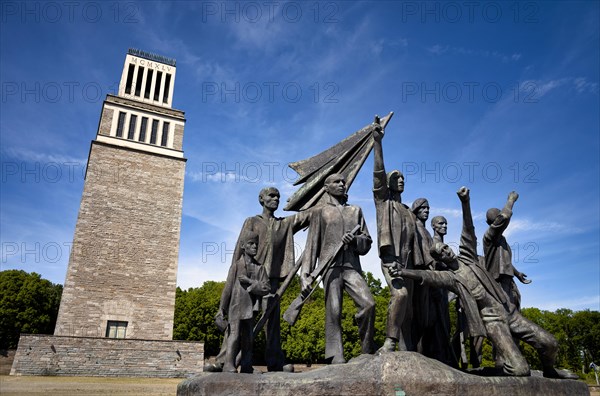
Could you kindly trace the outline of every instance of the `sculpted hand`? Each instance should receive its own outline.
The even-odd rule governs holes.
[[[384,131],[382,127],[380,125],[374,124],[373,133],[373,139],[377,142],[381,142],[384,135]]]
[[[513,201],[511,202],[516,202],[518,200],[519,196],[519,194],[517,192],[513,191],[509,193],[508,200]]]
[[[304,294],[309,290],[312,283],[312,278],[310,275],[310,274],[305,273],[300,277],[301,289],[302,293]]]
[[[355,235],[350,232],[346,232],[343,236],[342,239],[343,243],[348,245],[355,241],[356,239]]]
[[[245,275],[242,275],[238,277],[239,280],[243,287],[244,286],[248,286],[252,284],[252,280]]]
[[[470,197],[469,194],[470,190],[466,187],[462,186],[457,192],[457,194],[461,202],[468,202]]]
[[[390,262],[386,263],[383,263],[383,265],[387,270],[390,276],[393,277],[399,277],[401,272],[398,268],[395,262]]]
[[[224,316],[223,312],[220,309],[215,318],[215,323],[217,327],[221,332],[225,332],[228,326],[228,323]]]
[[[527,277],[527,275],[521,272],[517,272],[515,275],[519,280],[521,283],[526,284],[530,284],[532,281],[528,279],[526,279]]]

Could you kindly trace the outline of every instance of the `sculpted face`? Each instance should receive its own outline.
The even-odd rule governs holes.
[[[274,188],[271,188],[261,193],[260,199],[262,206],[271,210],[274,211],[278,209],[280,198],[280,194],[278,190]]]
[[[445,218],[441,217],[436,217],[432,223],[432,227],[436,233],[443,236],[447,234],[447,221]]]
[[[456,255],[452,249],[448,245],[444,245],[442,249],[441,256],[441,261],[445,263],[449,263],[455,260],[456,259]]]
[[[394,192],[397,192],[402,193],[404,190],[404,183],[405,181],[404,176],[401,172],[397,171],[396,171],[391,174],[391,175],[388,181],[389,189]]]
[[[454,270],[458,269],[458,264],[456,259],[457,257],[453,250],[447,244],[443,243],[437,243],[431,248],[430,252],[432,256],[435,260],[443,262],[447,267]]]
[[[429,216],[430,208],[428,204],[425,204],[418,208],[416,215],[419,220],[423,221],[423,222],[427,220]]]
[[[258,243],[257,239],[249,239],[244,245],[244,249],[245,253],[252,257],[254,257],[257,253]]]
[[[335,174],[328,177],[325,181],[324,188],[326,192],[335,197],[344,197],[346,190],[346,181],[344,176],[340,174]]]

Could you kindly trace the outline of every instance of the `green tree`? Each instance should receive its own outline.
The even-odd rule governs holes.
[[[382,287],[382,282],[378,279],[374,277],[372,273],[368,272],[364,275],[366,279],[376,303],[375,326],[375,333],[374,340],[377,347],[383,345],[386,335],[387,311],[391,295],[388,285]]]
[[[585,310],[577,312],[572,316],[572,330],[573,342],[584,354],[584,361],[582,365],[587,369],[592,362],[600,365],[600,312],[596,311]]]
[[[216,326],[214,319],[218,310],[221,295],[225,285],[225,282],[206,281],[200,288],[191,288],[185,291],[177,287],[176,294],[173,339],[178,340],[203,341],[206,355],[211,356],[218,354],[222,341],[223,335]]]
[[[557,339],[559,346],[556,363],[557,367],[567,368],[575,371],[580,370],[580,360],[578,347],[574,343],[572,331],[572,323],[573,311],[566,309],[559,309],[555,312],[540,310],[536,308],[524,308],[522,311],[523,316],[542,327],[553,335]],[[521,348],[532,369],[542,369],[541,362],[537,353],[531,346],[521,341]]]
[[[536,308],[525,308],[522,312],[524,316],[553,334],[559,343],[557,366],[579,372],[593,361],[600,364],[600,311],[584,311],[576,312],[566,309],[560,309],[554,312],[540,310]],[[214,318],[217,312],[224,283],[208,281],[198,288],[191,288],[186,291],[177,288],[174,330],[174,339],[204,341],[206,356],[213,356],[218,353],[223,337],[214,324]],[[290,363],[316,363],[324,361],[325,341],[325,311],[324,290],[318,286],[310,299],[304,306],[297,323],[292,327],[282,319],[281,324],[282,347]],[[381,346],[385,337],[385,328],[390,292],[387,286],[383,287],[381,282],[370,273],[366,273],[365,278],[376,302],[375,335],[375,343]],[[342,309],[342,324],[345,358],[349,359],[360,354],[361,346],[355,319],[356,309],[351,299],[346,294]],[[290,304],[300,293],[299,277],[296,275],[281,300],[281,314],[285,311]],[[522,351],[533,369],[541,369],[541,363],[537,353],[529,344],[521,343]],[[493,366],[492,346],[486,338],[483,348],[483,366]],[[261,332],[255,341],[255,357],[257,362],[262,361],[264,348],[264,332]],[[0,320],[3,326],[3,341],[5,324],[17,321],[5,319],[11,315],[3,298]],[[454,330],[456,315],[453,301],[450,306],[451,322]],[[17,296],[17,291],[2,293]],[[53,324],[44,332],[52,332]],[[6,282],[0,282],[4,291]],[[17,283],[11,280],[8,285]],[[582,351],[584,355],[583,361],[581,355]]]
[[[304,305],[297,321],[293,327],[283,320],[281,322],[282,348],[287,357],[288,361],[296,363],[300,362],[308,364],[320,362],[324,360],[325,341],[325,309],[324,290],[318,286],[310,298]],[[282,314],[288,308],[291,303],[300,293],[300,285],[299,278],[297,275],[290,284],[286,293],[282,296],[281,307]]]
[[[288,359],[292,362],[314,363],[324,361],[325,339],[325,306],[324,291],[320,286],[313,294],[310,300],[306,303],[296,324],[292,327],[282,321],[282,347]],[[355,318],[356,308],[350,297],[346,294],[343,299],[342,314],[342,335],[344,346],[345,358],[350,359],[361,354],[361,343]],[[381,281],[375,278],[371,273],[367,272],[365,278],[376,302],[375,340],[376,344],[381,345],[385,338],[385,329],[387,310],[390,296],[388,287],[382,287]],[[297,276],[282,299],[282,313],[288,307],[292,300],[298,296],[300,292],[299,280]]]
[[[7,270],[0,272],[0,348],[5,349],[16,348],[21,333],[36,334],[53,334],[55,326],[62,293],[62,285],[53,283],[45,279],[35,272],[30,273],[20,270]]]

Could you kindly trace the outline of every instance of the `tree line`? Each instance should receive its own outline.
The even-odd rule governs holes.
[[[596,359],[595,363],[600,362],[600,312],[587,310],[575,312],[569,309],[559,309],[555,312],[531,308],[523,308],[522,314],[554,335],[560,343],[556,366],[566,368],[583,376],[590,371],[588,366]],[[223,336],[213,322],[219,306],[220,295],[226,282],[207,281],[200,287],[184,290],[177,287],[174,328],[174,339],[205,341],[205,356],[214,356],[218,354]],[[324,292],[322,288],[318,288],[304,307],[296,324],[292,327],[282,319],[281,328],[282,348],[289,362],[310,364],[324,361],[325,339],[325,307]],[[385,324],[390,294],[387,284],[384,288],[381,282],[367,271],[365,277],[376,302],[375,342],[379,345],[383,344],[385,337]],[[344,298],[342,322],[345,358],[349,359],[360,354],[361,349],[357,326],[354,319],[356,311],[351,298]],[[282,298],[280,311],[284,312],[300,291],[299,279],[297,275]],[[541,370],[542,366],[536,351],[529,345],[521,342],[520,346],[532,369]],[[482,354],[482,366],[494,367],[492,345],[485,339]],[[255,359],[262,359],[261,353],[264,349],[264,333],[261,333],[255,343]],[[455,334],[457,319],[454,300],[450,304],[451,333]]]
[[[0,349],[16,349],[20,333],[37,334],[53,334],[63,286],[50,282],[34,272],[30,273],[20,270],[0,271]],[[587,310],[574,312],[568,309],[559,309],[553,312],[532,308],[523,308],[523,315],[553,334],[559,342],[557,367],[566,368],[585,376],[593,376],[588,366],[593,362],[600,364],[600,312]],[[202,286],[185,290],[178,287],[176,293],[173,339],[178,340],[201,341],[205,342],[205,357],[216,356],[219,351],[223,336],[214,323],[225,282],[206,281]],[[325,305],[323,288],[318,288],[305,305],[297,322],[293,327],[282,319],[281,328],[282,347],[290,363],[319,363],[324,360],[325,340]],[[389,288],[367,271],[365,277],[376,302],[375,343],[382,345],[385,338],[385,324],[390,296]],[[349,359],[359,355],[361,350],[357,326],[354,319],[356,310],[350,298],[344,298],[342,322],[345,358]],[[300,292],[300,278],[296,277],[282,297],[281,308],[282,313]],[[535,350],[527,344],[521,343],[521,349],[533,369],[541,369],[541,364]],[[492,346],[486,341],[483,348],[482,366],[493,366]],[[255,358],[260,362],[265,343],[263,331],[255,342]],[[452,333],[455,332],[456,312],[453,301],[450,307]]]

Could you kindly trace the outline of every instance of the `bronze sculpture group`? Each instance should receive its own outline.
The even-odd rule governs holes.
[[[266,360],[269,371],[293,371],[293,366],[285,363],[281,347],[279,299],[293,276],[299,271],[302,293],[283,316],[293,325],[303,303],[321,280],[323,284],[326,308],[325,357],[330,364],[345,364],[342,338],[341,311],[344,290],[358,307],[356,316],[363,354],[416,351],[457,368],[459,351],[452,347],[448,307],[448,290],[458,297],[461,337],[487,337],[494,347],[497,375],[525,376],[530,374],[529,366],[518,348],[516,340],[524,340],[539,352],[546,378],[576,378],[573,374],[553,368],[558,347],[554,336],[520,315],[520,296],[513,277],[526,284],[531,282],[512,265],[512,254],[503,233],[509,224],[517,194],[512,191],[503,209],[490,209],[487,213],[488,228],[483,237],[484,257],[477,256],[476,237],[471,214],[469,189],[462,187],[457,193],[462,205],[463,225],[458,256],[444,241],[448,224],[444,217],[436,216],[431,221],[433,237],[425,227],[431,209],[426,198],[414,200],[411,208],[402,203],[405,179],[400,171],[385,172],[382,143],[385,125],[391,116],[381,123],[377,117],[373,124],[354,135],[363,153],[374,150],[373,191],[377,221],[377,246],[382,272],[391,294],[388,308],[385,343],[377,350],[374,344],[375,301],[363,276],[359,257],[370,250],[372,241],[360,207],[347,204],[348,174],[353,178],[360,167],[347,162],[342,169],[331,165],[319,176],[322,196],[309,202],[317,203],[289,217],[279,218],[274,215],[280,200],[279,191],[273,187],[260,190],[259,198],[263,213],[245,220],[237,244],[216,320],[225,336],[216,364],[207,367],[207,371],[222,371],[252,373],[251,359],[254,318],[262,303],[263,317],[254,328],[254,334],[266,323]],[[306,246],[299,260],[295,261],[292,234],[309,227]],[[340,143],[347,146],[352,137]]]

